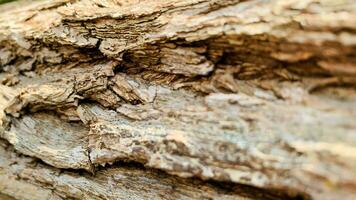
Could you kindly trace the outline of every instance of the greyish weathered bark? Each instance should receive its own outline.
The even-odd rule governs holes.
[[[0,193],[19,199],[271,199],[301,198],[309,199],[356,199],[356,3],[352,0],[125,0],[43,0],[27,2],[22,1],[2,6],[0,17],[0,78],[2,82],[0,86]]]

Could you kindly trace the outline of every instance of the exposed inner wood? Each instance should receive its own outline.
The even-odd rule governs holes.
[[[351,0],[336,1],[320,0],[250,0],[246,1],[228,0],[171,0],[167,1],[81,0],[75,1],[55,0],[27,2],[20,1],[4,6],[0,18],[0,132],[1,143],[0,192],[18,199],[124,199],[130,196],[142,199],[152,198],[165,199],[240,199],[245,197],[252,199],[298,198],[323,199],[356,199],[356,4]],[[36,191],[36,196],[30,196],[28,191]]]

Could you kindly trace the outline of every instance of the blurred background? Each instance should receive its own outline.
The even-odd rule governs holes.
[[[14,0],[0,0],[0,4],[7,3],[7,2],[16,1]]]

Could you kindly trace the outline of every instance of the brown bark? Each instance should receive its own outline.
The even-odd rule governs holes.
[[[277,199],[294,198],[329,199],[356,199],[356,88],[356,5],[352,0],[338,1],[316,0],[250,0],[246,1],[228,0],[171,0],[167,1],[81,0],[76,1],[54,0],[48,1],[19,2],[3,6],[0,16],[0,80],[0,131],[1,143],[0,192],[18,199],[125,199],[130,198],[153,199]]]

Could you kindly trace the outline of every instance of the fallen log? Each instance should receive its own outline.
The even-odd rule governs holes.
[[[21,1],[4,5],[0,17],[0,80],[0,131],[2,160],[0,192],[18,199],[125,199],[132,195],[136,198],[188,199],[291,198],[320,199],[352,199],[356,197],[356,61],[356,6],[353,1],[301,0],[251,0],[247,1],[227,0],[140,1],[102,0]],[[167,184],[172,188],[180,188],[178,194],[164,188]],[[39,197],[30,196],[26,188],[31,188]],[[229,188],[221,188],[218,184],[228,184]],[[157,187],[150,188],[153,181]]]

